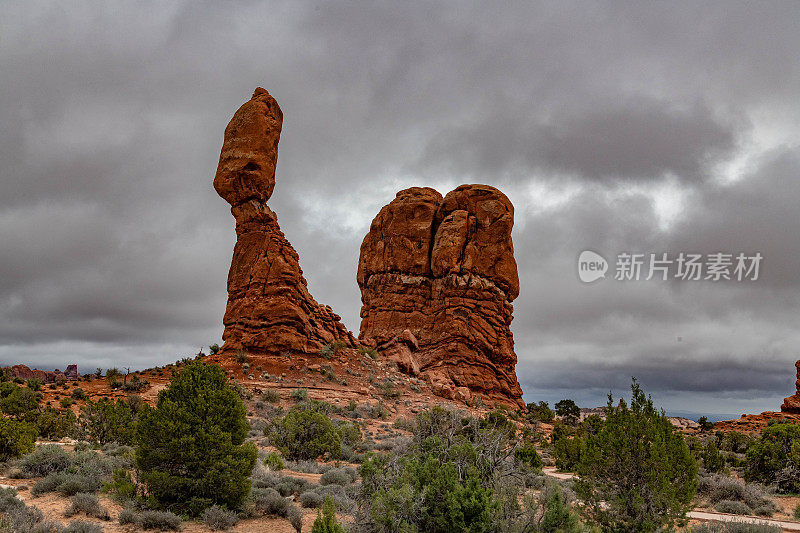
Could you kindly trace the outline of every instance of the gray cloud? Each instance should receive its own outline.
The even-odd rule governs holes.
[[[733,389],[740,409],[765,410],[790,389],[797,342],[797,203],[798,150],[789,144],[798,134],[797,3],[780,1],[756,8],[747,3],[509,3],[503,9],[478,3],[444,3],[178,2],[63,5],[36,1],[0,6],[0,327],[0,359],[55,367],[74,360],[89,369],[123,362],[145,366],[180,357],[220,338],[227,269],[234,241],[233,218],[210,186],[226,122],[255,86],[263,85],[278,99],[285,115],[273,209],[298,252],[313,294],[339,312],[351,329],[358,330],[359,295],[354,278],[359,245],[373,215],[403,187],[426,184],[445,192],[462,182],[486,182],[506,190],[517,207],[516,250],[522,285],[514,322],[520,374],[528,399],[544,398],[557,389],[589,403],[603,403],[604,392],[636,374],[675,407],[699,397],[723,413]],[[657,283],[580,285],[573,269],[578,252],[586,248],[611,255],[623,250],[681,251],[763,251],[763,279],[753,285]],[[757,377],[757,385],[736,378],[739,373]]]
[[[742,126],[734,121],[724,125],[705,105],[695,104],[689,109],[672,109],[668,103],[647,98],[629,98],[622,101],[592,102],[592,106],[556,111],[538,119],[518,111],[508,116],[503,116],[490,109],[475,124],[443,131],[427,148],[416,168],[440,168],[458,174],[473,177],[489,175],[548,173],[591,179],[624,180],[651,180],[671,176],[688,181],[702,181],[709,178],[712,166],[733,151]]]

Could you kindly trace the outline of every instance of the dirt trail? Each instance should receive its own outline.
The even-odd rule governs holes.
[[[741,515],[736,515],[706,511],[691,511],[686,514],[688,518],[704,521],[727,522],[739,522],[743,523],[767,525],[780,527],[785,531],[800,531],[800,523],[791,521],[779,520]]]

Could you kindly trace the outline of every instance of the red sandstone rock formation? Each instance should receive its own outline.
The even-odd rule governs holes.
[[[519,294],[519,284],[511,237],[513,206],[506,196],[493,187],[482,185],[462,185],[444,197],[432,188],[411,188],[399,192],[393,201],[380,210],[362,244],[357,279],[362,295],[360,339],[365,343],[376,345],[406,373],[422,375],[439,395],[463,401],[478,393],[485,399],[524,406],[515,372],[516,358],[510,326],[513,308],[511,303]]]
[[[279,228],[276,214],[266,205],[274,189],[278,145],[282,124],[282,113],[276,101],[263,88],[257,88],[250,100],[240,107],[227,126],[214,185],[219,195],[231,204],[231,211],[236,220],[237,238],[228,279],[228,303],[224,318],[223,353],[241,349],[252,354],[278,354],[283,352],[316,353],[322,345],[338,340],[352,347],[356,341],[330,307],[318,304],[310,294],[300,268],[298,255]]]
[[[796,381],[796,393],[789,397],[785,398],[783,403],[781,406],[781,411],[785,413],[800,414],[800,361],[795,362],[797,380]]]
[[[29,379],[37,379],[43,383],[54,383],[63,380],[78,380],[77,365],[68,365],[66,374],[57,369],[53,371],[45,371],[37,369],[30,369],[27,365],[18,364],[10,367],[10,373],[12,377],[26,380]]]

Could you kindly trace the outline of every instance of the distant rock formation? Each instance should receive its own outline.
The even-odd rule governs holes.
[[[36,369],[32,369],[25,365],[19,364],[9,367],[11,378],[18,378],[26,380],[31,379],[37,379],[43,383],[55,383],[61,380],[69,381],[78,379],[77,369],[77,365],[68,365],[66,371],[62,373],[58,368],[51,372]]]
[[[266,205],[274,189],[278,144],[282,126],[282,113],[276,101],[264,88],[257,88],[251,99],[240,107],[227,126],[214,185],[219,195],[229,203],[236,222],[237,239],[228,278],[228,303],[224,317],[223,354],[241,349],[251,354],[279,354],[283,352],[316,353],[322,345],[341,340],[350,347],[356,343],[354,338],[330,307],[318,304],[309,292],[299,264],[299,257],[280,229],[276,214]]]
[[[519,295],[519,283],[511,236],[514,214],[513,205],[501,191],[487,185],[463,185],[444,196],[430,188],[412,188],[401,191],[374,219],[361,247],[357,279],[362,295],[360,341],[377,346],[405,372],[421,376],[430,382],[436,395],[467,402],[474,395],[523,407],[522,392],[515,373],[516,358],[510,326],[513,308],[511,302]]]
[[[800,360],[795,363],[796,371],[796,376],[797,378],[795,383],[796,387],[796,393],[789,397],[785,398],[783,403],[781,406],[781,411],[785,413],[800,414]]]

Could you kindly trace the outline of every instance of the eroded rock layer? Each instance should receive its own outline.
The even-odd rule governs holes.
[[[310,294],[299,264],[299,257],[280,229],[276,214],[266,205],[274,190],[278,145],[282,124],[282,113],[277,103],[265,89],[257,88],[251,99],[240,107],[227,126],[214,185],[219,195],[231,204],[231,211],[236,220],[237,239],[228,278],[228,302],[224,318],[223,353],[240,349],[251,354],[279,354],[285,352],[316,353],[322,345],[339,340],[352,347],[356,341],[330,307],[318,304]]]
[[[487,185],[463,185],[444,196],[429,188],[411,188],[399,192],[393,201],[380,210],[362,244],[357,279],[362,295],[360,340],[377,346],[404,371],[427,378],[438,395],[466,401],[477,394],[486,399],[524,406],[515,372],[516,358],[510,326],[513,308],[511,303],[519,294],[519,283],[511,236],[514,212],[512,204],[502,192]]]
[[[781,411],[787,413],[800,414],[800,360],[795,363],[797,377],[795,385],[796,385],[796,393],[789,397],[785,398],[783,403],[781,406]]]

